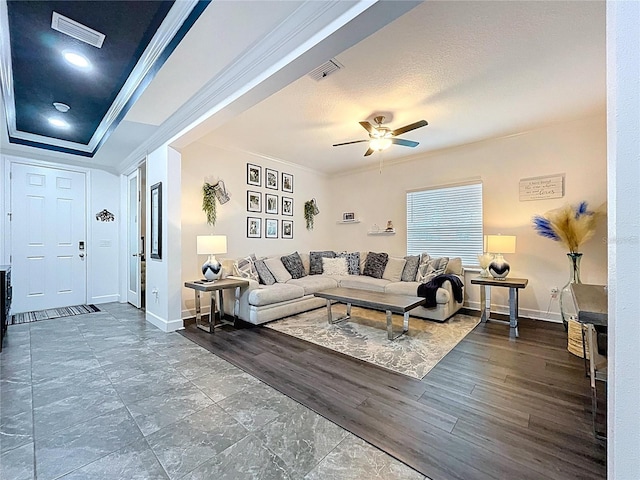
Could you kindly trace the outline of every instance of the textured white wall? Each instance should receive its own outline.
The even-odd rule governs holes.
[[[640,144],[638,134],[640,130],[640,51],[638,41],[640,37],[640,2],[607,2],[608,169],[609,195],[609,330],[608,437],[608,479],[639,479],[640,475],[640,325],[639,319],[640,305]]]
[[[182,281],[195,280],[201,276],[200,268],[206,257],[196,255],[196,239],[197,235],[216,234],[227,235],[228,253],[217,258],[234,258],[254,253],[258,256],[280,253],[285,254],[295,251],[306,252],[315,249],[330,249],[336,229],[335,219],[329,213],[330,193],[327,177],[307,169],[241,152],[234,152],[220,149],[201,143],[195,143],[182,150]],[[265,167],[292,174],[294,178],[294,194],[246,185],[246,163],[263,166],[263,177]],[[214,227],[207,226],[205,214],[202,210],[202,186],[205,181],[214,182],[221,178],[231,195],[230,201],[223,205],[217,204],[217,220]],[[293,239],[264,239],[264,222],[266,218],[293,220],[294,230]],[[264,192],[278,195],[280,212],[282,195],[294,198],[294,217],[264,214]],[[315,228],[311,231],[306,230],[303,215],[304,202],[316,197],[321,212],[315,219]],[[263,196],[262,213],[247,213],[246,205],[247,189],[261,192]],[[247,216],[263,218],[262,238],[254,239],[246,237]],[[192,290],[183,288],[183,316],[193,315],[194,295]]]
[[[529,278],[529,286],[520,292],[520,315],[555,320],[559,319],[558,301],[550,298],[550,287],[561,287],[568,281],[569,269],[566,251],[560,244],[536,235],[531,226],[531,217],[568,203],[576,203],[585,200],[595,207],[606,201],[606,117],[602,114],[558,124],[512,136],[480,142],[419,157],[407,162],[384,166],[380,174],[376,154],[372,156],[373,169],[339,176],[331,180],[333,220],[341,218],[342,212],[354,211],[363,223],[352,225],[337,225],[332,247],[337,249],[385,251],[397,255],[406,255],[406,191],[423,187],[453,183],[473,179],[482,179],[483,185],[485,234],[503,233],[517,236],[517,253],[506,256],[512,267],[511,276]],[[582,247],[582,282],[605,284],[607,277],[606,226],[604,221],[593,239]],[[519,179],[559,173],[565,173],[565,198],[520,202],[519,197]],[[395,236],[369,236],[365,233],[374,223],[383,228],[388,220],[392,220],[397,232]],[[508,312],[508,289],[493,289],[493,302],[498,311]],[[468,278],[478,273],[468,273],[467,278],[469,306],[479,308],[479,287],[468,285]]]

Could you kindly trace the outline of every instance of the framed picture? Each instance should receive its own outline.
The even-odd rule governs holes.
[[[262,211],[261,202],[262,195],[261,192],[257,192],[248,190],[247,193],[247,212],[255,212],[259,213]]]
[[[151,258],[156,259],[162,259],[162,183],[160,182],[151,186],[151,232],[150,236],[151,246]]]
[[[281,214],[285,216],[293,216],[293,198],[283,196],[282,199],[282,205]]]
[[[278,190],[278,171],[269,168],[265,168],[265,188],[271,189]]]
[[[278,214],[278,196],[273,194],[267,194],[266,192],[265,197],[265,213],[270,214]]]
[[[293,176],[292,174],[282,173],[282,191],[285,192],[289,193],[293,193]]]
[[[278,220],[276,219],[266,219],[265,222],[265,238],[278,238]]]
[[[281,221],[282,225],[282,231],[281,238],[286,239],[292,239],[293,237],[293,221],[291,220],[283,220]]]
[[[348,222],[355,221],[355,213],[353,212],[347,212],[343,213],[343,220],[344,222]]]
[[[261,238],[261,229],[262,219],[255,217],[247,217],[247,238]]]
[[[253,164],[247,163],[247,184],[260,187],[262,184],[262,167]]]

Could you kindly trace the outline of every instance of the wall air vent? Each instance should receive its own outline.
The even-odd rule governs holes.
[[[54,11],[52,17],[51,27],[55,30],[98,48],[101,48],[105,38],[105,35],[62,15]]]
[[[308,74],[310,77],[317,81],[319,81],[323,79],[342,68],[345,67],[335,59],[332,59],[318,67]]]

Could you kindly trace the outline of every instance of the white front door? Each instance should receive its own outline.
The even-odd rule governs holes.
[[[13,292],[12,311],[16,313],[77,305],[86,303],[86,179],[84,173],[45,167],[13,163],[11,169],[11,243]]]
[[[141,302],[140,285],[141,263],[143,259],[143,246],[141,241],[140,216],[140,177],[137,170],[128,177],[128,269],[127,292],[127,302],[138,308],[141,306]]]

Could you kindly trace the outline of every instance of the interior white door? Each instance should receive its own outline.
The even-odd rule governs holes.
[[[141,244],[140,213],[140,177],[137,170],[128,177],[128,263],[127,302],[140,309],[141,304],[141,295],[140,290],[141,282],[140,278],[142,257],[144,255]]]
[[[38,166],[13,163],[11,169],[11,242],[13,294],[12,311],[16,313],[82,304],[86,303],[86,178],[85,173]]]

